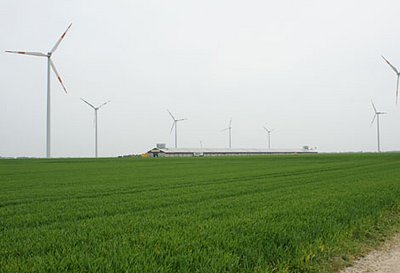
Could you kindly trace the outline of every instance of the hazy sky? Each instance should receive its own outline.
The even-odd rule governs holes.
[[[66,96],[52,73],[52,155],[56,157],[92,156],[94,152],[93,110],[78,99],[82,97],[96,105],[111,99],[111,103],[99,111],[99,156],[110,156],[144,152],[161,142],[173,147],[174,135],[169,133],[172,123],[167,108],[179,118],[189,118],[179,124],[179,147],[199,147],[200,139],[205,147],[228,147],[228,132],[221,132],[233,117],[232,146],[238,148],[261,148],[267,145],[266,132],[261,128],[265,123],[276,130],[271,135],[272,148],[298,148],[304,145],[317,146],[319,151],[376,151],[376,126],[369,126],[374,114],[370,102],[372,98],[379,110],[389,112],[381,118],[382,150],[400,150],[400,106],[395,105],[395,74],[382,60],[381,55],[385,56],[394,64],[400,67],[400,1],[364,1],[287,1],[184,0],[106,1],[2,0],[0,11],[0,50],[49,51],[71,21],[72,27],[53,58],[69,92]],[[0,53],[0,156],[45,156],[46,78],[46,58]]]

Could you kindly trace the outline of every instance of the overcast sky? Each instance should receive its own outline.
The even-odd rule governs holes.
[[[205,147],[228,147],[228,132],[221,132],[233,117],[232,146],[236,148],[261,148],[267,146],[266,132],[261,127],[266,124],[275,130],[271,136],[272,148],[298,148],[304,145],[316,146],[321,152],[352,151],[376,151],[376,126],[369,126],[373,117],[372,98],[379,110],[389,112],[381,118],[382,150],[400,150],[400,106],[395,105],[395,74],[382,59],[383,55],[400,68],[400,39],[399,30],[400,2],[395,0],[280,1],[188,0],[104,1],[2,0],[0,11],[0,50],[49,51],[71,21],[72,27],[52,58],[69,92],[67,96],[52,72],[52,157],[73,157],[92,156],[94,152],[93,110],[79,100],[81,96],[96,105],[111,100],[99,113],[99,156],[111,156],[145,152],[161,142],[173,147],[174,135],[169,133],[172,123],[167,108],[178,118],[189,119],[179,124],[178,143],[179,147],[200,147],[200,139]],[[0,53],[0,156],[45,156],[46,113],[46,58]]]

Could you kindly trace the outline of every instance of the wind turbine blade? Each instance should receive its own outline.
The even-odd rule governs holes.
[[[58,79],[58,80],[62,86],[66,94],[67,94],[67,91],[59,74],[52,60],[51,59],[50,57],[50,64],[52,68]]]
[[[175,118],[169,110],[167,110],[170,115],[175,122],[176,119]]]
[[[371,122],[371,125],[369,126],[372,126],[374,122],[377,115],[378,114],[375,114]]]
[[[99,106],[98,105],[98,109],[99,109],[110,102],[110,100],[104,103]]]
[[[231,118],[229,123],[229,127],[231,127],[232,123],[232,118]]]
[[[264,130],[268,132],[269,130],[264,126],[263,125]]]
[[[175,120],[178,121],[183,121],[188,119],[186,118],[181,119]]]
[[[82,98],[80,98],[80,99],[94,109],[95,109],[95,107],[87,101]]]
[[[226,129],[222,129],[221,132],[231,129],[229,128],[224,128]]]
[[[375,114],[377,113],[377,110],[372,100],[371,101]]]
[[[72,25],[72,23],[71,23],[66,30],[61,36],[51,50],[50,53],[54,53],[65,36],[68,31]]]
[[[389,66],[394,70],[397,75],[399,75],[399,73],[398,69],[394,66],[383,56],[382,57]]]
[[[397,74],[397,78],[396,93],[396,106],[398,102],[399,85],[400,73],[398,76]]]
[[[171,128],[170,132],[171,134],[173,130],[175,125],[175,121],[174,121]]]
[[[12,53],[25,55],[38,56],[43,57],[47,57],[47,55],[43,53],[39,52],[33,52],[17,51],[11,51],[7,50],[4,52],[8,53]]]

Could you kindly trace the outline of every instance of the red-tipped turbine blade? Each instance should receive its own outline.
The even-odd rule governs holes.
[[[65,36],[68,31],[72,25],[72,23],[71,23],[66,30],[61,36],[51,50],[50,53],[54,53]]]
[[[39,52],[33,52],[17,51],[8,51],[8,50],[4,52],[8,53],[12,53],[25,55],[38,56],[43,57],[47,57],[47,55],[43,53]]]
[[[399,72],[397,68],[393,65],[383,56],[382,57],[389,66],[394,70],[396,74],[399,74]]]
[[[52,60],[50,58],[50,64],[53,70],[56,75],[58,80],[62,86],[66,94],[67,94],[67,91],[59,74]]]

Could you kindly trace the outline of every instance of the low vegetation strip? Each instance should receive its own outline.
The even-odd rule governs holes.
[[[357,154],[197,158],[121,159],[106,159],[0,160],[0,272],[69,272],[73,271],[94,272],[335,272],[352,261],[353,257],[363,253],[397,231],[400,226],[400,154]]]

